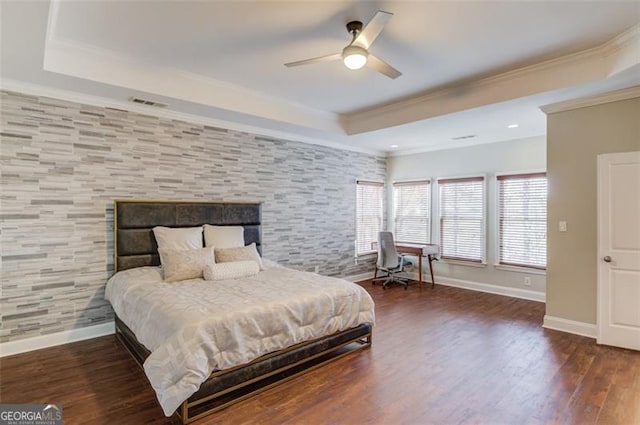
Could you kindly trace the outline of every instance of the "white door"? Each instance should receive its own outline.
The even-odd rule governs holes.
[[[626,153],[606,154],[598,155],[598,343],[640,350],[640,151]]]

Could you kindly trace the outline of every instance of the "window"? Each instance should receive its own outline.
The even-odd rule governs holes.
[[[498,190],[498,202],[499,264],[546,269],[546,241],[547,219],[546,211],[547,203],[547,182],[546,173],[534,173],[530,174],[505,175],[497,176]]]
[[[423,181],[399,182],[393,183],[394,201],[394,234],[395,240],[401,242],[426,243],[430,242],[430,180],[421,180]]]
[[[384,187],[383,183],[358,180],[356,184],[357,189],[356,228],[356,255],[361,255],[373,252],[372,243],[377,241],[378,233],[382,230],[383,220],[383,209]]]
[[[449,259],[476,262],[480,263],[484,261],[485,234],[484,177],[445,179],[438,180],[440,207],[439,211],[440,217],[440,240],[441,258]]]

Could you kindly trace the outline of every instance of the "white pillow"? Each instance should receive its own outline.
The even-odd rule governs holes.
[[[242,247],[245,245],[244,240],[244,228],[241,226],[216,226],[205,224],[204,229],[205,246],[219,248],[233,248]]]
[[[264,270],[261,257],[257,251],[256,243],[251,244],[243,247],[220,249],[216,247],[215,254],[217,263],[235,262],[248,260],[256,262],[261,270]]]
[[[184,228],[174,228],[157,226],[152,229],[157,242],[158,248],[174,250],[181,250],[198,249],[203,248],[202,237],[202,227]]]
[[[171,282],[189,279],[194,279],[203,277],[203,272],[205,267],[215,262],[214,249],[210,247],[205,248],[186,250],[173,250],[160,248],[159,252],[162,259],[162,265],[164,277],[164,281]]]
[[[217,280],[230,279],[253,276],[259,273],[260,269],[258,264],[254,261],[238,261],[232,262],[211,264],[207,265],[203,271],[204,279],[213,281]]]

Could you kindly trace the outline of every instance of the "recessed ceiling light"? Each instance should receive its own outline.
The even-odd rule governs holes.
[[[397,144],[393,144],[392,146],[391,144],[391,148],[398,148],[398,145]]]
[[[510,129],[517,128],[519,127],[519,124],[514,124],[516,123],[508,125],[509,130]]]

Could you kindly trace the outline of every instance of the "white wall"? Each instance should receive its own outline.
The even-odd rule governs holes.
[[[544,137],[537,137],[462,148],[391,157],[388,162],[387,188],[395,181],[428,178],[432,181],[432,243],[438,243],[437,192],[437,185],[433,183],[437,178],[476,175],[485,175],[487,184],[487,265],[482,267],[449,263],[442,260],[433,264],[437,282],[441,278],[479,283],[526,290],[545,292],[545,276],[531,272],[496,269],[496,221],[495,208],[496,202],[495,177],[496,173],[546,170],[546,141]],[[393,208],[389,208],[389,230],[393,230]],[[388,193],[388,205],[392,206],[394,192],[390,189]],[[531,286],[524,286],[524,276],[531,277]]]

